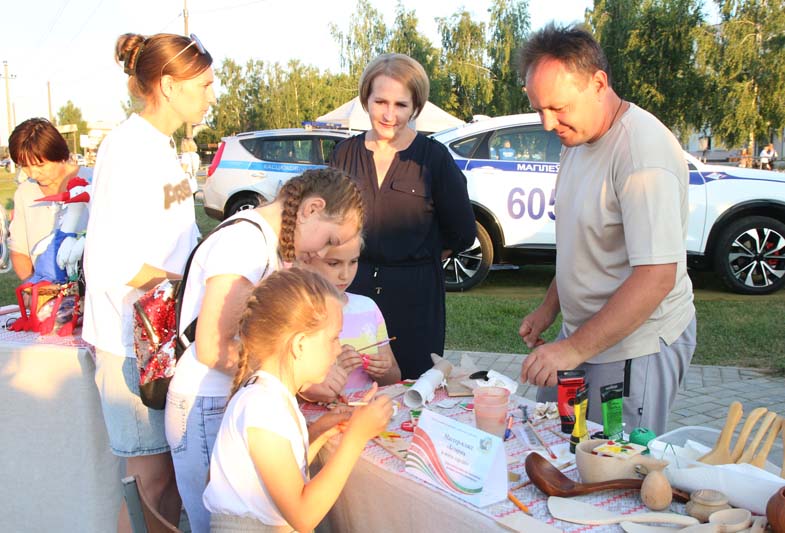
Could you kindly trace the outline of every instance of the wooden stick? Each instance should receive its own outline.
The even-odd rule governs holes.
[[[518,499],[510,492],[508,492],[508,499],[513,503],[522,511],[527,514],[531,514],[529,508]]]
[[[396,335],[388,338],[378,342],[369,345],[355,350],[355,351],[359,353],[370,348],[371,348],[384,345],[389,343],[392,341],[397,339]]]
[[[527,424],[531,429],[540,444],[550,456],[553,459],[557,459],[557,457],[554,453],[539,434],[530,421],[527,420]]]

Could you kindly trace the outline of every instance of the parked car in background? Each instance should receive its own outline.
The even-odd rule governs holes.
[[[506,262],[518,264],[555,261],[555,216],[570,216],[555,213],[555,185],[561,145],[555,133],[544,130],[536,113],[492,118],[436,133],[431,136],[446,145],[466,177],[477,223],[478,237],[471,248],[444,262],[448,291],[468,290],[484,280],[492,265]],[[704,164],[685,152],[690,172],[690,208],[687,242],[688,266],[695,269],[714,270],[732,291],[750,294],[767,294],[782,288],[785,283],[785,174],[754,169]]]
[[[262,203],[273,199],[283,184],[289,179],[307,170],[326,166],[336,144],[351,134],[345,130],[296,128],[250,132],[223,138],[208,170],[203,192],[204,196],[204,208],[207,215],[218,220],[222,220],[241,210],[256,207]]]

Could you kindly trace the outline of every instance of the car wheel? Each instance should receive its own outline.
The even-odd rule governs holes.
[[[224,217],[225,219],[242,210],[253,209],[259,206],[265,199],[258,194],[248,193],[239,196],[231,201],[224,213]]]
[[[750,216],[732,223],[722,231],[715,252],[715,269],[722,280],[733,291],[746,294],[768,294],[782,288],[785,283],[785,224],[773,218],[758,216]]]
[[[464,251],[454,255],[443,262],[446,290],[451,292],[468,290],[482,282],[486,277],[493,262],[493,245],[489,234],[480,223],[476,223],[477,237],[472,245]]]

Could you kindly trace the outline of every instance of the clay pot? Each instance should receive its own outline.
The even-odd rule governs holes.
[[[766,509],[766,515],[771,528],[774,533],[785,533],[785,487],[780,487],[771,497],[768,502]]]
[[[749,527],[752,522],[750,510],[735,508],[737,509],[727,509],[714,512],[709,518],[709,523],[718,525],[723,533],[736,533]]]
[[[582,481],[586,483],[600,482],[624,478],[641,479],[635,470],[636,465],[643,465],[647,471],[661,470],[668,465],[668,461],[661,461],[647,455],[640,455],[625,459],[601,456],[592,454],[591,450],[608,441],[596,439],[581,442],[576,447],[576,463]]]
[[[730,508],[727,496],[720,492],[710,489],[699,489],[690,494],[690,500],[686,506],[686,513],[704,523],[708,521],[710,515],[714,512]]]

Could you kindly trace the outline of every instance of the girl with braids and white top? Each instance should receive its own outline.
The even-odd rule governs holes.
[[[256,284],[271,273],[282,268],[282,262],[305,261],[325,254],[328,249],[354,239],[359,233],[363,216],[361,196],[353,183],[340,171],[333,169],[315,169],[287,181],[274,201],[252,210],[242,211],[228,220],[247,219],[218,230],[201,245],[192,261],[184,294],[180,325],[181,332],[197,317],[195,341],[181,357],[168,391],[165,424],[167,440],[171,448],[178,486],[193,533],[208,532],[210,516],[201,500],[207,478],[209,460],[236,370],[239,351],[238,324],[247,299]]]
[[[133,114],[106,137],[100,147],[94,172],[84,259],[86,289],[83,338],[96,347],[96,382],[100,395],[111,448],[115,455],[126,457],[127,475],[138,474],[150,500],[167,520],[178,524],[181,504],[176,487],[171,457],[164,433],[164,412],[144,407],[139,397],[139,377],[133,343],[133,304],[145,291],[164,279],[178,279],[198,238],[192,193],[188,180],[179,162],[172,135],[183,123],[198,124],[214,101],[212,59],[196,36],[123,34],[116,42],[115,56],[128,76],[128,88],[133,99],[142,105],[141,112]],[[131,531],[127,513],[124,508],[120,510],[118,531]]]
[[[219,533],[233,531],[273,532],[312,531],[333,506],[367,441],[384,430],[392,414],[392,400],[384,396],[373,399],[376,384],[367,395],[368,405],[356,409],[348,420],[335,424],[343,415],[330,413],[313,423],[309,432],[294,395],[305,385],[323,381],[341,352],[342,298],[334,286],[317,274],[296,267],[271,274],[256,287],[247,302],[239,327],[239,359],[230,397],[212,455],[209,482],[204,494],[204,503],[211,512],[211,531]],[[325,441],[340,431],[344,434],[333,456],[312,480],[308,480],[308,465]]]

